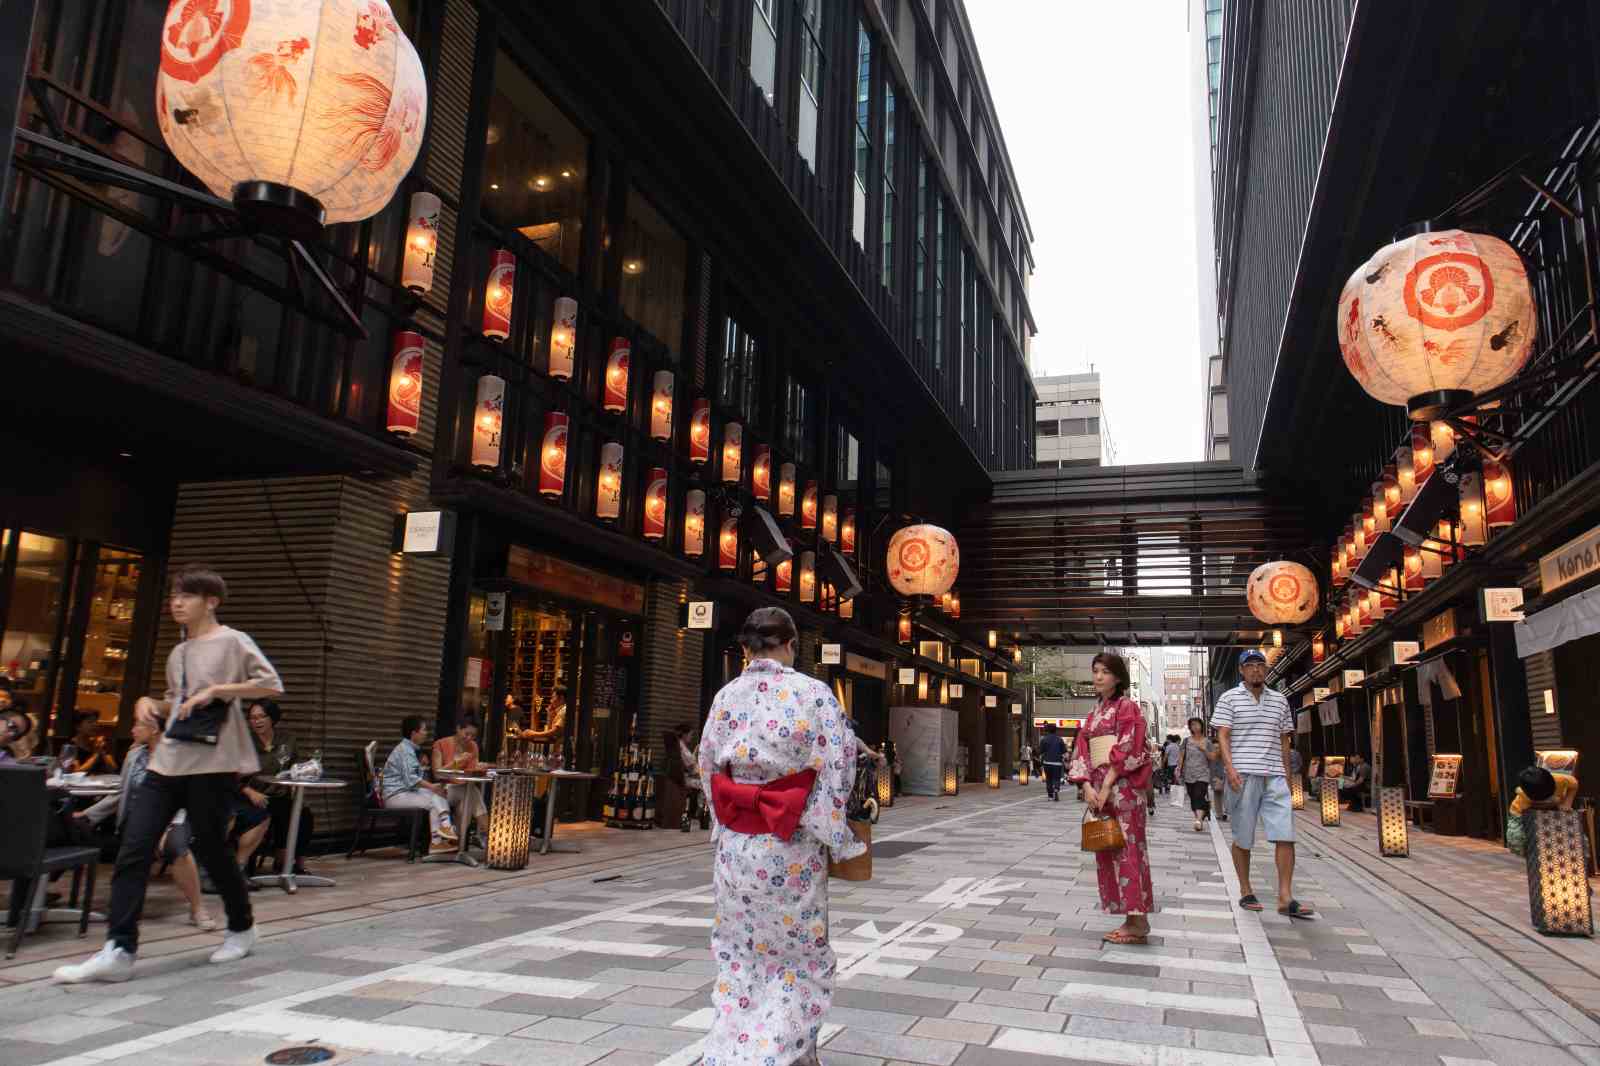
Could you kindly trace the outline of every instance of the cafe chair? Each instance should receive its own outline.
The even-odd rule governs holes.
[[[408,862],[414,862],[420,851],[420,841],[428,828],[428,810],[424,808],[385,808],[382,801],[382,791],[375,761],[376,741],[372,741],[355,753],[355,760],[360,776],[360,788],[356,795],[357,808],[355,834],[347,861],[359,851],[364,854],[366,849],[361,846],[363,834],[375,831],[380,820],[388,819],[397,831],[404,827],[408,828]]]
[[[9,916],[13,931],[5,958],[14,958],[31,919],[30,908],[38,883],[54,873],[73,870],[71,906],[82,906],[78,937],[86,936],[94,891],[99,848],[82,846],[48,846],[48,825],[52,816],[44,768],[29,766],[0,766],[0,808],[7,816],[0,820],[0,877],[12,880]]]

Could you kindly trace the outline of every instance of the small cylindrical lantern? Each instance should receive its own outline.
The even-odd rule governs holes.
[[[792,587],[793,559],[792,555],[779,562],[775,568],[775,592],[782,595],[790,594]]]
[[[1427,423],[1412,423],[1410,435],[1411,462],[1415,484],[1418,489],[1430,478],[1435,466],[1435,457],[1431,434]]]
[[[883,766],[876,772],[876,796],[880,810],[892,807],[894,799],[893,788],[893,775],[889,766]]]
[[[854,598],[839,599],[838,604],[838,613],[840,618],[847,620],[853,619],[854,609]]]
[[[816,592],[815,553],[811,551],[805,551],[800,554],[799,567],[799,589],[800,601],[804,603],[814,603]]]
[[[1427,537],[1419,548],[1421,571],[1424,582],[1441,577],[1445,564],[1446,546],[1435,537]]]
[[[575,299],[563,296],[556,299],[553,305],[548,364],[548,373],[553,379],[568,380],[574,375],[578,306]]]
[[[1487,541],[1487,511],[1484,492],[1484,481],[1482,473],[1475,471],[1461,475],[1458,484],[1460,520],[1458,541],[1461,545],[1470,547],[1483,546]]]
[[[602,519],[613,520],[619,518],[622,492],[624,449],[620,443],[609,442],[601,446],[596,493],[596,516]]]
[[[1433,461],[1435,465],[1443,463],[1451,457],[1455,450],[1457,441],[1456,434],[1452,426],[1442,421],[1433,421],[1429,428],[1433,452]]]
[[[759,445],[755,448],[751,472],[751,493],[757,501],[766,502],[771,499],[771,447],[766,445]]]
[[[918,676],[917,686],[918,700],[926,702],[929,698],[929,691],[930,677],[925,671],[919,671]]]
[[[395,332],[391,347],[391,367],[387,413],[387,430],[407,438],[416,433],[419,426],[424,379],[424,341],[420,333],[408,330]]]
[[[477,380],[471,455],[471,464],[476,468],[491,469],[498,467],[500,461],[505,387],[505,379],[492,374],[484,374]]]
[[[991,761],[988,766],[987,777],[987,785],[992,789],[998,789],[1000,786],[1000,781],[999,766],[998,762]]]
[[[824,540],[830,543],[838,542],[838,497],[833,494],[827,494],[822,498],[821,519],[821,535]]]
[[[959,591],[952,590],[951,594],[950,611],[950,616],[955,620],[959,620],[961,616],[961,599]]]
[[[851,508],[845,508],[840,523],[840,547],[843,553],[847,555],[854,554],[855,549],[856,533],[855,510]]]
[[[1369,495],[1361,500],[1361,510],[1359,516],[1364,537],[1364,543],[1367,550],[1375,543],[1378,530],[1374,498]]]
[[[818,484],[814,479],[806,483],[801,500],[801,525],[803,530],[816,530],[818,522]]]
[[[1305,788],[1303,776],[1297,772],[1291,776],[1290,784],[1292,809],[1302,811],[1305,807]]]
[[[1593,936],[1593,912],[1587,875],[1586,812],[1578,810],[1535,810],[1522,815],[1527,841],[1527,871],[1532,925],[1542,934]]]
[[[1346,614],[1342,611],[1335,615],[1335,639],[1342,642],[1346,637]]]
[[[1406,546],[1403,552],[1401,572],[1401,586],[1407,592],[1421,592],[1425,586],[1424,574],[1425,570],[1424,553],[1420,547]]]
[[[951,613],[951,607],[953,596],[953,592],[947,591],[941,594],[940,601],[941,610],[948,615]]]
[[[657,467],[651,469],[646,490],[643,514],[642,533],[645,538],[659,541],[665,537],[667,525],[667,504],[668,474],[664,468]]]
[[[402,266],[402,285],[409,291],[418,296],[426,295],[432,288],[441,202],[437,195],[424,191],[417,191],[410,196],[405,247]]]
[[[738,422],[728,422],[724,428],[722,454],[722,479],[725,483],[736,484],[742,479],[742,425]]]
[[[943,793],[948,796],[958,795],[959,789],[959,775],[957,765],[951,762],[944,767]]]
[[[1418,485],[1412,448],[1404,445],[1396,452],[1396,479],[1399,492],[1399,502],[1403,505],[1407,505],[1415,498]]]
[[[1029,784],[1030,776],[1030,767],[1027,760],[1022,760],[1018,766],[1018,778],[1019,784],[1025,786]]]
[[[507,339],[509,335],[514,298],[516,258],[509,250],[499,249],[492,253],[485,291],[482,327],[483,335],[489,339],[499,341]]]
[[[796,465],[792,463],[783,463],[780,468],[777,509],[780,516],[791,517],[795,514]]]
[[[1517,515],[1513,481],[1508,466],[1500,462],[1489,461],[1484,464],[1482,474],[1487,526],[1490,532],[1510,526],[1516,521]]]
[[[733,517],[725,517],[720,524],[718,562],[719,568],[725,571],[734,571],[738,564],[738,520]]]
[[[1325,633],[1319,632],[1312,637],[1310,648],[1311,662],[1316,663],[1324,662],[1326,655]]]
[[[552,411],[546,414],[544,422],[544,432],[541,444],[538,483],[538,490],[544,496],[553,498],[563,495],[565,482],[569,425],[568,414]]]
[[[1012,652],[1012,661],[1016,664],[1021,664],[1022,660],[1022,650],[1019,644],[1013,647]]]
[[[1373,529],[1377,533],[1390,532],[1391,524],[1386,491],[1382,481],[1372,483],[1371,489],[1373,493],[1371,511],[1374,523]]]
[[[1283,646],[1283,637],[1281,629],[1275,629],[1271,631],[1272,648],[1281,650]]]
[[[669,441],[672,435],[672,424],[674,377],[670,370],[660,370],[653,375],[650,426],[650,436],[657,441]]]
[[[897,621],[897,638],[900,643],[909,645],[912,640],[912,621],[909,614],[901,614]]]
[[[1399,604],[1398,594],[1401,580],[1399,569],[1394,566],[1385,571],[1379,589],[1380,602],[1386,614],[1398,608]]]
[[[1398,787],[1383,787],[1378,789],[1377,813],[1379,826],[1380,852],[1383,857],[1409,857],[1409,850],[1404,788]]]
[[[1354,523],[1352,537],[1353,559],[1358,563],[1365,558],[1369,546],[1366,532],[1362,516],[1357,515]]]
[[[706,497],[704,490],[692,489],[686,495],[684,527],[684,555],[698,559],[704,552]]]
[[[987,642],[989,649],[993,650],[997,648],[998,636],[996,631],[992,629],[987,631]]]
[[[708,399],[702,398],[694,401],[692,408],[689,435],[689,456],[691,463],[704,464],[709,461],[711,440],[711,405]]]
[[[631,356],[631,344],[626,338],[619,336],[614,338],[610,345],[603,382],[603,407],[607,412],[620,413],[626,411],[628,404],[629,378],[629,367]]]
[[[1460,556],[1461,534],[1460,524],[1448,518],[1441,518],[1437,527],[1437,535],[1438,541],[1442,548],[1441,559],[1443,566],[1447,567],[1454,564]]]
[[[1341,810],[1339,802],[1339,789],[1340,775],[1324,776],[1321,783],[1320,799],[1321,803],[1321,824],[1326,827],[1339,826],[1341,818]]]

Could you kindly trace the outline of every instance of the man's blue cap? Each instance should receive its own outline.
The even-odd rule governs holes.
[[[1252,661],[1256,661],[1265,664],[1267,660],[1265,654],[1260,649],[1254,648],[1249,648],[1240,653],[1238,660],[1238,664],[1241,668],[1248,663]]]

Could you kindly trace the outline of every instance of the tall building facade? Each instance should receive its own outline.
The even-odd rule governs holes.
[[[1038,469],[1052,469],[1074,466],[1116,465],[1116,453],[1105,415],[1099,374],[1092,371],[1084,373],[1038,377],[1032,380],[1037,393],[1035,463]]]
[[[1190,59],[1191,115],[1197,280],[1197,325],[1200,353],[1205,363],[1201,402],[1204,410],[1202,456],[1206,460],[1231,460],[1225,367],[1218,312],[1217,275],[1218,264],[1214,220],[1214,205],[1223,40],[1223,0],[1187,0]]]

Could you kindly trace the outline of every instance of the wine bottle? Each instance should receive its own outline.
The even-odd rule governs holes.
[[[632,784],[627,775],[624,775],[621,785],[619,800],[617,807],[616,819],[620,822],[626,822],[631,820],[631,794]]]
[[[633,799],[632,814],[632,820],[639,823],[644,823],[645,802],[644,794],[650,780],[647,778],[640,782]]]
[[[613,818],[615,809],[616,795],[616,785],[617,779],[615,773],[612,777],[609,790],[604,799],[602,807],[602,815],[604,819],[609,820]]]
[[[644,821],[648,824],[654,824],[656,813],[653,778],[646,778]]]

